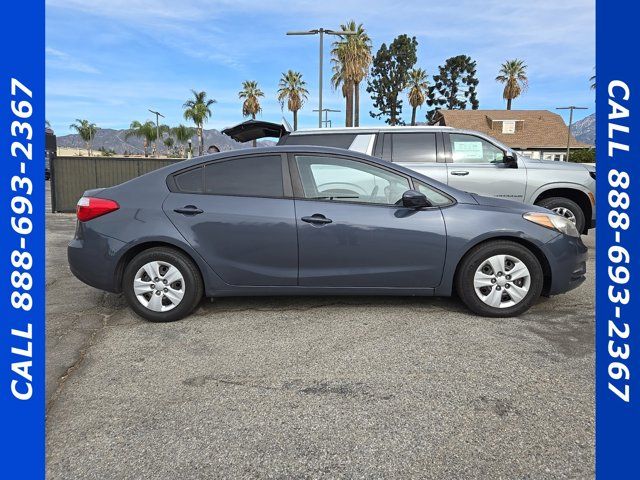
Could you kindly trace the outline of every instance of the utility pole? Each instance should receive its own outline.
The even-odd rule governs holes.
[[[151,113],[156,115],[156,158],[159,157],[159,149],[160,151],[159,143],[160,139],[159,124],[159,117],[166,118],[162,114],[157,111],[156,111],[149,109]]]
[[[567,106],[569,107],[558,107],[555,109],[562,110],[570,110],[570,115],[568,127],[567,148],[566,159],[567,163],[569,161],[570,153],[571,125],[572,127],[573,111],[576,110],[581,110],[588,109],[588,107]]]
[[[341,112],[341,110],[327,108],[321,109],[323,110],[314,109],[313,112],[317,112],[320,111],[321,113],[324,112],[325,116],[324,120],[321,120],[322,124],[324,124],[325,129],[326,128],[331,126],[331,120],[328,119],[328,113],[331,112]]]
[[[323,123],[322,117],[323,105],[322,107],[323,93],[323,44],[324,34],[341,36],[354,35],[357,33],[353,31],[336,31],[329,29],[320,28],[307,31],[297,31],[287,32],[286,35],[314,35],[319,34],[319,97],[318,118],[318,127],[321,128]]]

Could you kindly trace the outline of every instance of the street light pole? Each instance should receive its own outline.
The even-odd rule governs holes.
[[[327,108],[323,108],[325,109],[319,110],[315,109],[312,111],[317,112],[319,111],[320,113],[324,112],[325,116],[323,121],[322,119],[322,125],[323,123],[325,127],[329,127],[331,125],[331,121],[328,118],[328,113],[331,112],[341,112],[341,110]]]
[[[159,117],[166,118],[162,114],[157,111],[156,111],[149,109],[150,112],[156,115],[156,157],[159,157],[159,149],[160,151],[159,144],[160,137],[159,130]]]
[[[345,31],[347,30],[336,31],[328,29],[320,28],[307,31],[295,31],[287,32],[286,35],[314,35],[319,34],[319,92],[318,123],[318,127],[322,128],[322,117],[323,105],[322,107],[323,95],[323,46],[324,34],[343,36],[344,35],[355,35],[356,31]]]
[[[562,110],[570,110],[570,115],[568,127],[567,148],[566,159],[567,163],[569,161],[570,153],[571,125],[572,127],[573,111],[576,110],[581,110],[588,109],[588,107],[567,106],[569,107],[558,107],[555,109]]]

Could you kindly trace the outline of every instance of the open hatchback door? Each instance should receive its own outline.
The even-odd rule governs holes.
[[[286,125],[258,120],[248,120],[246,121],[231,127],[222,130],[222,133],[225,134],[235,140],[243,143],[264,138],[280,138],[288,134],[290,130]]]

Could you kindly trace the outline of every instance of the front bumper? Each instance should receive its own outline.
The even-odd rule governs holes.
[[[553,295],[567,292],[576,288],[584,282],[586,278],[586,264],[588,257],[588,248],[585,246],[580,237],[576,238],[561,234],[545,244],[545,248],[551,275],[551,283],[549,287],[548,295]]]

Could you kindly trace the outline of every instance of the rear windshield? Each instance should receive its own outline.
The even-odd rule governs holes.
[[[284,136],[278,144],[281,145],[305,145],[324,146],[348,149],[355,138],[356,134],[344,133],[336,134],[293,134]]]

